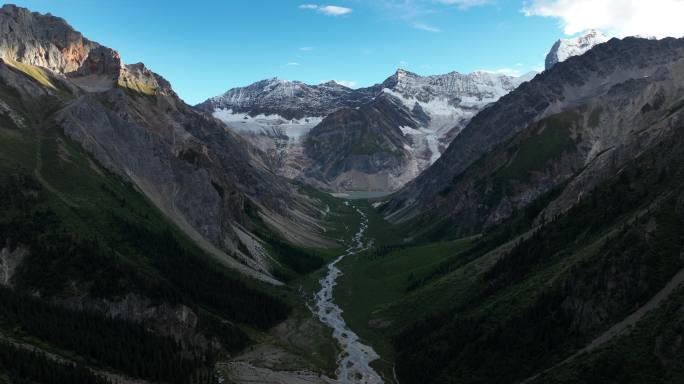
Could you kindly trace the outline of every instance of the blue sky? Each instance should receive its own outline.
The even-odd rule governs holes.
[[[193,104],[231,88],[274,76],[311,83],[334,80],[362,87],[382,81],[399,67],[424,75],[445,73],[450,71],[499,70],[523,73],[543,66],[543,57],[555,40],[566,35],[557,17],[525,16],[523,0],[338,0],[321,3],[309,1],[269,0],[186,1],[102,0],[28,0],[15,2],[34,11],[51,13],[64,18],[87,37],[119,51],[126,63],[142,62],[168,79],[182,98]]]

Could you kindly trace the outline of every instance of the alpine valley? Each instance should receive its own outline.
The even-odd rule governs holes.
[[[5,4],[0,11],[0,383],[296,383],[684,383],[684,39],[608,38],[596,30],[555,43],[547,56],[545,71],[516,77],[485,71],[422,76],[400,69],[377,85],[353,89],[332,81],[314,85],[274,78],[231,90],[193,106],[184,103],[168,81],[141,63],[125,64],[118,52],[88,39],[59,17]],[[345,8],[307,4],[302,10],[341,12]]]

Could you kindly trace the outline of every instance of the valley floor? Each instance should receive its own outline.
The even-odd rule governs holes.
[[[340,251],[328,257],[329,266],[314,273],[301,283],[302,299],[311,303],[316,291],[321,296],[330,295],[328,306],[313,305],[314,311],[329,316],[336,331],[331,335],[329,327],[323,327],[323,332],[312,338],[312,328],[322,327],[316,318],[308,315],[298,320],[299,324],[308,323],[311,328],[303,327],[296,334],[302,340],[318,339],[329,346],[325,369],[311,365],[305,370],[297,370],[298,364],[273,364],[287,360],[284,356],[263,351],[259,347],[225,366],[235,383],[263,382],[268,383],[370,383],[375,382],[396,383],[395,366],[401,352],[397,347],[396,337],[406,331],[407,326],[448,312],[458,303],[483,321],[496,322],[500,311],[523,313],[540,300],[533,297],[535,290],[549,289],[549,282],[568,274],[577,263],[586,263],[599,256],[612,236],[617,233],[612,226],[606,232],[597,233],[591,242],[573,247],[553,264],[545,265],[521,281],[512,283],[500,292],[489,293],[481,284],[492,278],[489,272],[525,242],[535,242],[535,227],[481,251],[488,237],[481,235],[453,240],[406,244],[392,232],[372,207],[373,201],[355,200],[349,206],[359,206],[358,217],[354,217],[347,211],[346,218],[340,221],[341,232],[348,237],[368,217],[368,226],[365,232],[365,248],[358,244],[356,251],[344,253]],[[547,382],[569,383],[586,381],[571,379],[582,374],[581,364],[597,370],[605,359],[618,359],[617,353],[644,357],[642,372],[659,364],[650,360],[651,336],[656,323],[668,330],[678,317],[674,309],[679,308],[684,279],[681,271],[674,274],[639,305],[629,310],[591,338],[579,340],[571,345],[552,345],[559,351],[552,361],[538,363],[534,374],[515,381],[528,383]],[[349,356],[340,351],[340,344],[345,349],[344,339],[338,337],[345,332],[369,347],[378,356],[367,361],[383,381],[363,380],[361,375],[337,381],[337,374],[346,371],[331,362],[345,362]],[[299,349],[300,357],[309,354],[307,350]],[[657,338],[656,346],[668,342]],[[436,318],[441,326],[449,321]],[[667,379],[646,382],[675,382]],[[253,356],[257,350],[262,361]],[[331,271],[335,276],[329,281]],[[325,287],[319,292],[321,282]]]
[[[276,327],[261,341],[227,362],[219,363],[217,367],[222,377],[232,383],[359,383],[370,384],[387,382],[371,367],[371,363],[380,358],[371,346],[364,345],[354,331],[348,327],[342,314],[342,309],[336,304],[334,290],[342,273],[336,266],[346,258],[350,258],[369,249],[373,244],[373,239],[367,237],[366,232],[368,228],[367,205],[362,203],[363,210],[358,208],[348,200],[344,203],[350,223],[344,225],[345,231],[352,230],[353,235],[347,242],[349,247],[342,251],[329,262],[324,269],[313,274],[300,287],[301,297],[310,313],[301,310],[285,322]]]

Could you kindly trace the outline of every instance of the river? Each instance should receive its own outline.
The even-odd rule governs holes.
[[[315,305],[312,309],[321,321],[333,329],[333,336],[337,341],[341,349],[337,362],[337,380],[341,383],[366,384],[376,384],[383,383],[382,377],[369,365],[372,361],[377,360],[379,356],[372,347],[361,343],[357,334],[350,330],[342,316],[342,309],[334,302],[333,291],[337,278],[343,274],[336,265],[346,257],[359,253],[368,248],[369,244],[364,243],[364,235],[368,225],[368,220],[365,214],[357,208],[357,212],[361,215],[362,220],[358,230],[355,234],[349,247],[345,252],[328,265],[326,276],[320,280],[321,288],[315,296]]]

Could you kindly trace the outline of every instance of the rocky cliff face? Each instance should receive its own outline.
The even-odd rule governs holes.
[[[5,5],[0,10],[0,58],[7,60],[15,60],[27,64],[43,67],[59,73],[68,73],[79,69],[88,56],[90,51],[98,47],[98,44],[90,41],[74,30],[62,19],[49,14],[44,15],[11,5]]]
[[[199,105],[268,153],[274,169],[280,174],[332,190],[395,190],[416,176],[436,160],[449,143],[478,111],[532,77],[528,75],[519,78],[481,72],[462,74],[455,72],[444,75],[423,77],[401,69],[381,83],[370,87],[353,90],[332,82],[316,85],[274,79],[262,81],[243,88],[236,88]],[[359,142],[360,137],[376,137],[380,126],[386,131],[380,136],[389,137],[399,130],[404,138],[384,143],[377,154],[363,153],[360,159],[358,151],[337,152],[334,156],[315,152],[320,148],[335,146],[341,143],[323,143],[334,129],[344,130],[351,126],[367,132],[363,135],[339,133],[336,139],[356,137],[354,143],[344,142],[339,148],[353,148],[352,144],[367,148],[375,144]],[[370,111],[380,104],[390,118],[381,118],[376,114],[357,113],[352,110]],[[372,156],[374,165],[368,166],[366,155]],[[332,119],[325,118],[342,111],[346,111]],[[336,121],[345,123],[334,128]],[[384,157],[391,152],[393,160]],[[319,129],[313,129],[319,125],[325,125]],[[405,117],[397,119],[398,114]]]
[[[496,223],[546,192],[563,185],[563,191],[546,209],[542,216],[548,219],[564,212],[597,185],[616,173],[625,162],[652,147],[669,135],[678,124],[682,94],[677,85],[682,83],[684,41],[675,39],[653,40],[627,38],[623,40],[614,39],[587,52],[557,65],[522,86],[476,116],[434,165],[390,199],[382,209],[391,220],[399,221],[437,211],[458,232],[460,228],[466,231]]]
[[[0,249],[0,286],[12,286],[12,279],[16,271],[28,253],[28,249],[24,246],[18,246],[12,247],[8,244]]]

